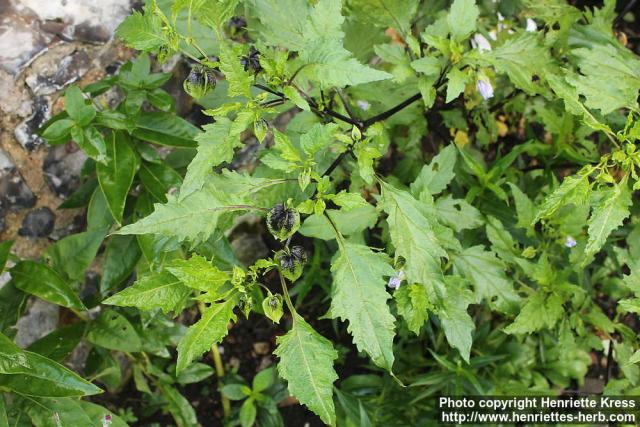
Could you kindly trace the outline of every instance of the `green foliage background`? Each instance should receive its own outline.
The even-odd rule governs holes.
[[[65,111],[51,120],[41,133],[52,145],[73,140],[88,154],[85,185],[61,207],[87,207],[87,230],[52,244],[41,262],[12,259],[11,282],[0,290],[0,392],[0,425],[99,425],[108,413],[116,426],[136,418],[122,407],[119,416],[85,398],[100,391],[91,381],[116,394],[131,377],[151,412],[165,407],[179,426],[197,425],[196,413],[179,389],[213,375],[215,369],[197,361],[210,350],[217,370],[226,424],[283,426],[277,405],[288,393],[329,425],[421,425],[436,418],[433,395],[553,395],[583,387],[586,378],[604,374],[603,394],[639,394],[640,228],[634,194],[638,188],[640,60],[614,34],[615,2],[581,10],[561,0],[474,1],[250,0],[151,0],[123,22],[116,32],[125,44],[142,52],[115,75],[82,89],[72,86],[65,93]],[[217,347],[235,322],[256,316],[284,323],[287,333],[277,338],[277,368],[260,372],[252,381],[224,373]],[[22,350],[8,338],[29,294],[69,309],[79,319]],[[161,88],[171,75],[151,72],[153,55],[161,63],[176,54],[186,57],[194,68],[184,87],[202,105],[211,122],[199,128],[176,115],[172,98]],[[244,266],[231,251],[227,237],[237,218],[245,214],[264,217],[272,234],[273,256]],[[102,245],[100,292],[81,300],[78,290]],[[83,339],[91,351],[83,379],[60,364]],[[238,168],[234,160],[253,137],[260,143],[251,167]],[[115,87],[124,98],[115,108],[100,103],[100,95]],[[274,225],[276,205],[292,218],[290,226]],[[199,319],[185,327],[176,316],[197,311]],[[0,266],[5,267],[11,242],[0,245]],[[127,357],[131,371],[123,377],[117,357]]]

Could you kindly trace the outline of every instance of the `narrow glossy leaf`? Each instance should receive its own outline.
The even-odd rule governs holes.
[[[225,302],[213,304],[208,307],[203,311],[201,319],[189,328],[187,332],[181,340],[177,347],[178,355],[176,370],[178,375],[183,370],[194,360],[210,349],[212,345],[219,343],[228,333],[228,326],[230,322],[235,320],[236,316],[233,312],[237,302],[233,297]]]
[[[168,385],[162,385],[160,389],[163,395],[167,400],[167,408],[172,415],[178,427],[189,427],[196,426],[198,423],[196,415],[194,410],[187,399],[183,396],[174,388]]]
[[[56,271],[61,272],[71,279],[77,281],[83,281],[87,269],[91,265],[102,242],[107,232],[107,228],[103,228],[70,235],[60,240],[48,248],[45,254],[51,261],[53,267]]]
[[[249,398],[242,403],[239,415],[239,419],[242,427],[249,427],[253,426],[256,418],[257,412],[256,404],[252,398]]]
[[[53,398],[49,399],[37,399],[29,400],[29,406],[27,412],[31,421],[35,427],[55,427],[71,425],[95,426],[96,425],[83,410],[78,400],[67,398]]]
[[[214,368],[206,364],[202,363],[194,363],[184,368],[177,377],[177,382],[180,384],[186,384],[197,383],[202,381],[207,378],[211,377],[215,372]]]
[[[43,397],[78,397],[96,394],[102,392],[99,388],[88,382],[73,372],[54,361],[35,353],[24,351],[23,353],[26,358],[29,368],[27,372],[5,375],[0,375],[0,385],[25,395]]]
[[[128,307],[136,307],[142,310],[151,310],[156,308],[160,308],[166,313],[182,307],[186,299],[192,292],[189,288],[185,286],[174,276],[167,272],[154,273],[141,277],[131,286],[110,297],[103,301],[103,304],[114,305]]]
[[[26,355],[24,353],[13,341],[4,335],[0,333],[0,374],[12,374],[29,372],[31,366]]]
[[[85,400],[80,400],[79,403],[83,410],[92,421],[92,427],[104,427],[107,415],[110,418],[111,423],[110,423],[109,427],[128,427],[128,424],[120,417],[104,407]]]
[[[172,147],[195,147],[196,143],[194,139],[200,132],[197,127],[176,115],[171,113],[161,112],[142,112],[138,117],[136,124],[136,128],[133,132],[133,136],[142,140]]]
[[[87,208],[87,230],[103,229],[108,230],[114,223],[113,216],[109,210],[105,196],[100,188],[96,188],[92,195]]]
[[[108,160],[106,164],[98,163],[96,168],[99,184],[106,198],[108,206],[116,222],[121,223],[127,196],[137,170],[139,162],[137,155],[131,145],[130,139],[124,132],[116,131],[110,134],[107,139],[107,156]]]
[[[136,352],[141,351],[142,344],[138,334],[127,318],[114,310],[104,310],[96,319],[90,323],[86,337],[88,341],[104,348],[126,352]]]
[[[141,255],[141,251],[135,236],[115,235],[110,238],[106,246],[105,253],[103,257],[102,274],[100,285],[100,292],[104,294],[113,289],[127,278],[133,271]]]
[[[381,253],[375,253],[367,246],[346,242],[339,241],[339,249],[338,256],[332,264],[331,269],[334,279],[331,306],[329,312],[332,318],[340,318],[349,322],[348,330],[359,350],[367,353],[376,365],[391,371],[394,359],[392,346],[395,333],[394,329],[395,319],[390,312],[387,301],[390,297],[385,288],[387,283],[383,276],[391,276],[396,273],[390,266],[388,257]]]
[[[227,281],[231,279],[230,274],[220,270],[214,266],[202,256],[195,254],[187,260],[174,260],[167,266],[167,270],[181,281],[185,286],[205,292],[214,292]]]
[[[65,102],[65,109],[71,118],[81,126],[85,126],[92,121],[96,114],[95,106],[94,108],[92,104],[86,104],[82,91],[76,86],[74,85],[67,88],[64,98]]]
[[[333,367],[333,362],[337,359],[338,355],[331,342],[319,334],[297,313],[293,313],[294,319],[292,329],[284,335],[277,338],[277,348],[273,353],[279,357],[278,368],[279,375],[288,382],[288,389],[293,396],[319,416],[326,424],[335,425],[336,420],[333,399],[333,384],[338,377]]]
[[[51,268],[43,264],[30,261],[22,261],[11,269],[12,281],[17,288],[37,296],[45,300],[61,306],[82,310],[86,309],[83,303],[67,283]]]
[[[0,427],[9,427],[9,425],[7,415],[5,402],[4,397],[0,395]]]
[[[69,119],[61,119],[55,121],[46,128],[42,134],[44,138],[50,141],[56,141],[68,136],[72,128],[75,124],[73,120]]]
[[[41,355],[60,363],[72,352],[79,343],[83,336],[86,324],[83,322],[77,322],[70,325],[59,328],[39,339],[30,345],[27,350]]]
[[[142,162],[139,174],[141,180],[147,191],[159,202],[164,203],[167,201],[166,194],[170,191],[178,188],[182,182],[182,178],[175,170],[163,163],[158,163]]]
[[[25,304],[28,298],[28,294],[19,289],[14,285],[14,281],[10,281],[0,288],[0,334],[8,333],[7,330],[15,325],[25,308]]]
[[[13,240],[7,240],[9,241],[1,242],[0,245],[0,273],[2,273],[3,272],[10,254],[10,251],[13,244]]]

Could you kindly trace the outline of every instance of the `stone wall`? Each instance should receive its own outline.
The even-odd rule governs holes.
[[[86,157],[73,142],[50,148],[36,133],[37,129],[52,116],[62,109],[62,94],[68,85],[75,83],[83,86],[117,70],[118,66],[133,54],[113,40],[113,33],[118,24],[129,14],[133,5],[131,0],[0,0],[0,242],[9,239],[15,241],[13,252],[20,257],[36,258],[50,242],[82,228],[84,220],[83,212],[75,210],[57,210],[60,203],[77,188],[80,181],[80,171]]]

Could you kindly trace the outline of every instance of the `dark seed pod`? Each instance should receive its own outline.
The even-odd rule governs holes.
[[[283,204],[277,204],[271,209],[267,215],[267,226],[272,235],[278,239],[284,241],[296,232],[300,225],[300,217],[298,211],[294,209],[288,208]]]
[[[259,59],[260,55],[259,51],[258,51],[252,46],[249,51],[248,55],[241,57],[240,62],[246,72],[247,71],[252,70],[255,74],[262,70]]]
[[[294,246],[287,252],[286,250],[279,252],[276,256],[276,260],[278,263],[283,276],[292,281],[296,280],[301,276],[303,268],[307,258],[304,248],[300,246]]]
[[[230,38],[235,39],[240,39],[247,34],[247,22],[245,18],[240,16],[234,16],[227,21],[224,27],[225,32]]]
[[[216,84],[216,80],[215,75],[212,69],[198,65],[193,67],[190,73],[184,81],[183,86],[184,90],[192,97],[198,99],[204,97],[209,92],[215,88]]]

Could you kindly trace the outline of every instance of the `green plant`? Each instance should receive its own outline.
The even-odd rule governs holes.
[[[277,338],[277,371],[291,395],[329,425],[421,425],[437,417],[431,397],[440,394],[555,394],[582,386],[590,368],[605,372],[604,394],[635,394],[640,383],[638,339],[640,228],[632,194],[638,189],[640,61],[614,35],[615,1],[605,1],[601,8],[579,9],[561,1],[481,2],[462,0],[430,2],[337,0],[150,1],[121,24],[117,33],[127,45],[144,52],[117,75],[84,89],[91,98],[116,84],[126,97],[116,108],[95,108],[77,87],[67,90],[64,113],[50,121],[42,134],[53,143],[74,139],[91,157],[97,179],[78,194],[90,194],[87,231],[61,240],[47,251],[46,262],[21,261],[11,268],[12,281],[0,291],[6,299],[3,333],[17,319],[26,292],[73,310],[86,327],[53,332],[92,344],[88,374],[114,392],[124,385],[113,354],[124,354],[132,366],[130,373],[152,412],[165,403],[179,426],[196,425],[196,413],[176,387],[191,370],[211,376],[213,370],[196,361],[210,351],[221,387],[226,420],[234,420],[228,399],[245,401],[236,410],[240,424],[280,425],[275,406],[283,396],[270,369],[259,372],[250,387],[227,379],[217,346],[229,332],[229,325],[264,316],[287,330]],[[168,76],[150,73],[149,53],[163,61],[177,52],[194,62],[183,88],[200,102],[213,121],[199,130],[171,113],[171,101],[159,88]],[[262,218],[273,254],[246,266],[236,259],[226,239],[241,214]],[[75,291],[108,232],[100,292],[89,301],[80,300]],[[0,372],[0,387],[19,396],[14,403],[38,423],[36,404],[11,381],[12,372]],[[73,380],[74,393],[52,403],[87,410],[73,397],[97,392],[93,386],[65,371]],[[27,368],[33,355],[2,340],[12,370]],[[237,168],[233,161],[252,135],[261,145],[249,167]],[[164,159],[146,142],[177,147]],[[174,319],[183,312],[200,316],[186,328]],[[101,307],[98,318],[90,319],[86,307]],[[135,283],[124,283],[135,270]],[[177,347],[175,363],[168,348]]]

